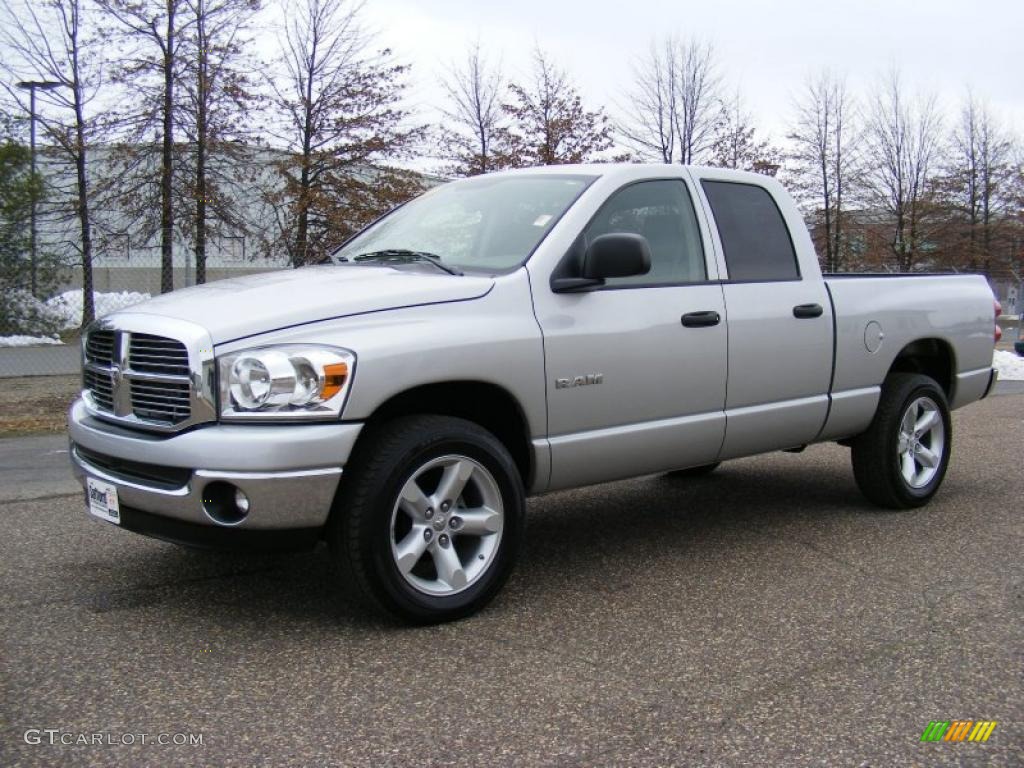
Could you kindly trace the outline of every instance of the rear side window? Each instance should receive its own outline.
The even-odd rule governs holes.
[[[769,192],[763,188],[755,185],[705,180],[701,183],[710,204],[723,246],[730,281],[762,281],[795,280],[800,278],[796,255],[789,232],[781,213]]]

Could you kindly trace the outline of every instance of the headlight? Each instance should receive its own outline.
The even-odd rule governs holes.
[[[335,418],[340,415],[354,370],[355,354],[340,348],[294,345],[281,345],[240,351],[218,357],[221,417],[227,420],[260,419],[304,419]]]

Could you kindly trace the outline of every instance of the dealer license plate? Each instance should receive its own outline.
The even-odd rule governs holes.
[[[106,521],[120,525],[120,515],[117,490],[112,484],[89,477],[86,481],[86,495],[89,512],[94,515]]]

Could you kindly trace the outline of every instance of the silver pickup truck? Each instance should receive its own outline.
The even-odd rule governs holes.
[[[501,589],[523,540],[526,496],[653,473],[704,474],[729,459],[833,440],[850,447],[855,479],[869,501],[896,509],[926,504],[941,484],[951,453],[950,411],[984,397],[993,384],[994,301],[985,279],[974,276],[822,276],[802,215],[778,182],[763,176],[716,169],[661,165],[591,165],[511,171],[447,183],[396,209],[348,241],[323,265],[217,282],[165,295],[98,321],[83,338],[83,393],[69,413],[71,458],[93,515],[124,528],[193,547],[301,547],[327,540],[344,580],[376,607],[413,623],[449,620],[475,612]]]

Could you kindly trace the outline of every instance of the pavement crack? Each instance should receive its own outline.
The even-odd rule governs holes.
[[[271,566],[264,568],[235,570],[218,574],[146,584],[137,584],[117,589],[100,589],[78,595],[19,602],[0,607],[0,614],[27,608],[41,608],[67,605],[92,607],[94,612],[102,613],[114,610],[127,610],[155,605],[165,601],[157,593],[174,588],[274,572],[280,566]]]
[[[818,554],[850,571],[856,573],[870,581],[890,587],[899,594],[905,594],[906,588],[905,582],[895,578],[882,575],[843,558],[825,548],[811,542],[798,536],[782,536],[767,529],[763,532],[769,537],[777,541],[794,542]]]
[[[0,499],[0,506],[20,504],[32,502],[56,500],[60,499],[81,497],[82,493],[80,490],[76,492],[58,493],[19,498],[12,498]]]
[[[863,653],[840,654],[836,657],[831,657],[803,667],[789,675],[774,680],[769,684],[755,688],[737,698],[734,705],[723,711],[723,722],[739,722],[738,716],[748,711],[758,702],[768,698],[772,698],[797,688],[809,678],[823,671],[836,669],[841,666],[863,665],[886,655],[907,645],[903,640],[895,639],[888,642],[884,642]]]

